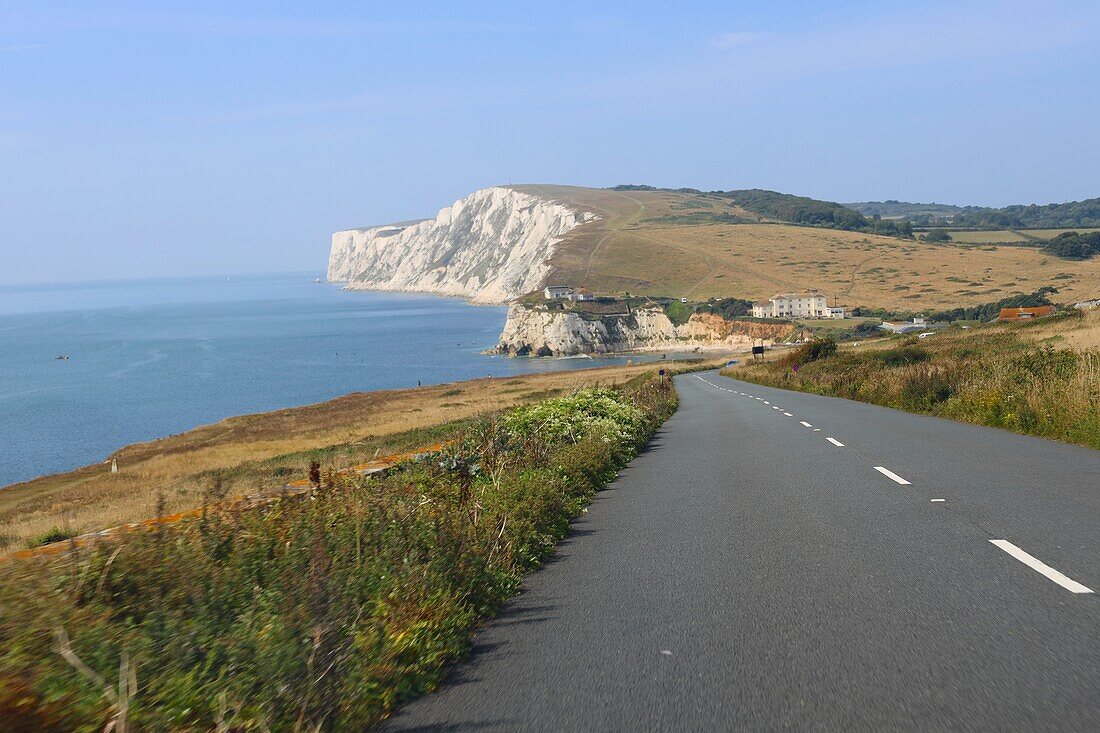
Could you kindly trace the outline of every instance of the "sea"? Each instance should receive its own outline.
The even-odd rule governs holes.
[[[342,290],[338,285],[314,282],[315,273],[0,286],[0,486],[101,461],[124,445],[177,433],[230,416],[314,403],[355,391],[411,387],[484,377],[564,370],[626,362],[626,357],[541,359],[507,357],[482,353],[494,346],[505,321],[506,307],[471,305],[461,299],[426,295]]]

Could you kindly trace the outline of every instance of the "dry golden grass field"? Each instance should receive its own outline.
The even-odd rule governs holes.
[[[1056,348],[1065,348],[1082,354],[1092,352],[1100,356],[1100,309],[1094,309],[1085,312],[1080,320],[1073,321],[1068,324],[1060,320],[1034,322],[1026,330],[1015,328],[1021,339]],[[1007,324],[995,324],[988,327],[994,331],[1007,330],[1013,327]]]
[[[374,457],[430,445],[440,436],[435,427],[584,386],[618,384],[657,366],[653,363],[460,382],[416,389],[355,393],[319,404],[231,418],[166,438],[128,446],[114,453],[120,472],[112,475],[105,465],[94,465],[0,489],[0,551],[22,549],[28,542],[56,528],[73,533],[85,533],[157,516],[158,496],[163,496],[161,510],[165,515],[197,508],[210,499],[230,500],[306,478],[310,461],[319,460],[325,470],[344,468]],[[221,477],[222,485],[213,497],[215,475]]]
[[[657,192],[615,191],[564,186],[526,185],[513,187],[599,214],[600,220],[577,228],[561,242],[550,263],[554,267],[550,280],[589,288],[596,292],[675,296],[701,300],[715,296],[760,299],[782,291],[816,289],[838,297],[841,303],[906,310],[927,310],[979,304],[1053,285],[1060,290],[1056,300],[1070,302],[1100,293],[1100,258],[1082,262],[1062,260],[1032,248],[935,244],[845,231],[769,223],[714,196]],[[725,223],[716,218],[726,214],[752,219],[755,223]]]

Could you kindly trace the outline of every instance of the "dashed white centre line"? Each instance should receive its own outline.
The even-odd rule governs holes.
[[[770,405],[770,402],[769,402],[765,400],[763,401],[765,405]]]
[[[838,447],[844,447],[844,444],[834,438],[830,437],[826,437],[827,441]]]
[[[942,498],[932,498],[930,501],[934,503],[941,502],[945,502],[946,500]]]
[[[800,421],[800,424],[808,428],[812,428],[813,426],[809,423],[805,421]]]
[[[1071,592],[1076,594],[1093,593],[1091,589],[1073,580],[1006,540],[998,539],[989,541],[1014,558]]]
[[[882,466],[876,466],[873,468],[897,483],[903,485],[910,485],[910,482]]]
[[[782,413],[786,416],[790,416],[793,417],[792,413],[786,412]]]

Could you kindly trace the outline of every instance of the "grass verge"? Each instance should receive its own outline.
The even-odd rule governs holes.
[[[449,663],[464,653],[477,620],[495,612],[568,531],[569,522],[636,452],[677,406],[672,383],[649,372],[617,388],[589,388],[453,425],[445,451],[405,463],[383,480],[327,472],[321,488],[304,497],[287,498],[258,509],[210,511],[201,517],[130,534],[58,555],[0,565],[0,717],[11,730],[171,730],[359,730],[378,722],[402,701],[434,688]]]
[[[582,386],[622,384],[653,366],[624,365],[590,369],[475,380],[420,388],[349,394],[323,403],[235,417],[169,437],[125,447],[110,456],[117,459],[118,474],[102,463],[0,489],[0,551],[23,548],[57,527],[80,534],[154,517],[159,504],[167,515],[192,510],[207,502],[276,489],[293,479],[305,477],[311,461],[320,461],[323,469],[335,469],[438,442],[438,426],[574,390]],[[667,363],[667,368],[684,368],[684,363]]]
[[[1100,326],[1100,314],[1071,311],[1052,318],[1014,324],[1000,324],[939,333],[923,340],[912,337],[892,340],[859,350],[838,350],[827,341],[812,342],[776,360],[722,370],[728,376],[771,386],[846,398],[1100,448],[1100,353],[1094,346]]]

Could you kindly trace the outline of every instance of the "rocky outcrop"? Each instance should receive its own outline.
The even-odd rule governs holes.
[[[794,329],[794,325],[761,323],[748,321],[729,321],[715,314],[693,314],[686,324],[675,325],[660,308],[639,309],[627,314],[597,316],[570,311],[550,311],[521,304],[515,304],[510,307],[498,348],[499,352],[511,355],[562,356],[648,350],[738,349],[750,346],[754,339],[763,339],[767,345],[790,335]]]
[[[334,282],[344,282],[349,289],[360,289],[426,292],[466,297],[480,303],[501,303],[541,287],[550,271],[548,261],[561,238],[578,225],[596,219],[595,215],[508,188],[497,187],[480,190],[441,210],[433,220],[342,231],[333,234],[327,278]]]

